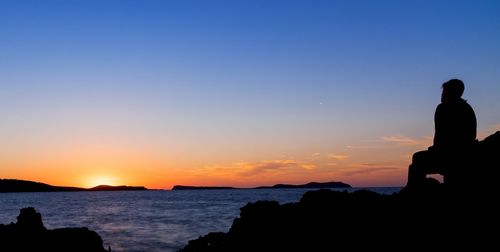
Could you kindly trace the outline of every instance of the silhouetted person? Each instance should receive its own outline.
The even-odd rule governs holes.
[[[437,106],[434,119],[435,125],[435,132],[433,146],[429,147],[427,151],[422,151],[418,152],[413,155],[412,163],[409,168],[408,181],[406,188],[413,191],[421,189],[424,185],[427,174],[433,174],[438,173],[444,175],[445,181],[448,170],[459,164],[461,156],[466,154],[466,149],[476,141],[476,119],[474,111],[470,105],[461,97],[464,91],[464,83],[460,80],[456,79],[452,79],[442,84],[442,90],[441,103]]]

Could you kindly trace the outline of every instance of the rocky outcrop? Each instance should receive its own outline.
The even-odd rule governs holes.
[[[448,173],[444,184],[429,178],[421,191],[403,190],[392,195],[383,195],[364,190],[349,193],[323,189],[305,193],[300,202],[281,205],[273,201],[261,201],[248,204],[241,209],[240,217],[235,219],[228,233],[212,233],[189,242],[180,252],[279,251],[417,251],[447,251],[451,250],[488,251],[498,247],[496,233],[498,226],[499,197],[498,176],[500,165],[500,131],[479,142],[461,155],[457,155],[455,166]]]
[[[248,204],[241,209],[240,217],[235,219],[228,233],[211,233],[192,241],[179,252],[280,251],[381,251],[434,250],[468,249],[472,251],[486,251],[496,246],[496,233],[489,231],[497,228],[498,199],[497,192],[487,192],[477,189],[463,195],[451,194],[442,187],[434,187],[435,190],[414,194],[397,193],[392,195],[383,195],[364,190],[349,193],[324,189],[305,193],[300,202],[281,205],[273,201],[261,201]]]
[[[37,213],[34,208],[29,207],[21,209],[16,223],[12,223],[7,225],[0,224],[0,251],[46,251],[57,252],[62,251],[89,252],[103,252],[108,251],[103,248],[103,242],[101,238],[97,233],[86,228],[66,228],[49,230],[44,227],[40,213]]]
[[[498,227],[498,173],[500,166],[500,131],[478,143],[470,152],[456,158],[458,163],[445,184],[440,184],[433,180],[429,180],[424,191],[416,192],[402,192],[391,195],[383,195],[364,190],[349,193],[323,189],[305,193],[300,202],[283,204],[273,201],[261,201],[248,204],[241,209],[240,217],[235,219],[228,233],[211,233],[191,241],[180,252],[279,251],[349,251],[372,250],[392,251],[423,250],[443,250],[494,251],[498,245],[495,231]],[[44,227],[41,216],[32,208],[23,208],[16,222],[6,225],[0,224],[0,251],[49,251],[104,252],[102,241],[98,234],[86,228],[68,228],[48,230]]]
[[[448,188],[453,191],[463,193],[467,191],[472,187],[482,187],[486,191],[492,191],[496,189],[498,183],[500,166],[500,131],[497,132],[487,137],[483,140],[478,142],[470,148],[455,156],[454,165],[450,170],[446,176],[446,183]]]

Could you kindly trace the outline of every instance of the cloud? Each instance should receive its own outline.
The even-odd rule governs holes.
[[[229,165],[218,165],[206,166],[203,168],[203,172],[211,173],[224,174],[237,174],[243,176],[251,176],[259,174],[268,173],[278,173],[299,170],[313,170],[318,166],[315,164],[302,161],[290,159],[285,160],[266,160],[254,162],[236,162]]]
[[[304,169],[308,170],[312,170],[316,168],[316,165],[312,164],[303,164],[300,166]]]
[[[390,171],[397,170],[400,168],[392,167],[379,167],[373,168],[373,167],[371,168],[360,168],[354,169],[347,171],[341,172],[345,175],[350,176],[362,174],[369,174],[376,173],[384,171]]]
[[[409,136],[386,136],[382,138],[385,142],[392,143],[402,146],[430,146],[432,143],[432,138],[430,137],[420,138],[420,139],[408,137]]]
[[[333,154],[329,154],[326,156],[330,159],[341,161],[343,161],[349,158],[349,156],[347,155]]]
[[[389,171],[393,171],[401,169],[400,167],[393,166],[380,164],[372,163],[362,163],[360,164],[354,164],[349,168],[347,168],[340,172],[344,175],[349,176],[364,174],[369,174],[382,172]]]
[[[301,169],[310,170],[315,169],[316,165],[303,162],[304,161],[290,160],[267,160],[263,161],[250,163],[245,163],[240,166],[243,170],[240,174],[248,176],[263,173],[288,170]]]
[[[348,145],[347,148],[350,149],[376,149],[380,148],[380,146],[370,145]]]
[[[498,123],[490,126],[483,130],[479,131],[477,135],[478,135],[478,139],[481,140],[493,134],[497,131],[500,131],[500,123]]]
[[[493,131],[495,131],[491,133],[493,133],[497,131],[500,131],[500,123],[498,123],[490,127],[490,130]]]

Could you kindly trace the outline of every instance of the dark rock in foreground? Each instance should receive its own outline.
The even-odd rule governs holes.
[[[497,195],[484,194],[479,198],[477,194],[457,195],[450,194],[441,188],[433,193],[424,193],[417,195],[412,195],[401,193],[390,195],[383,195],[364,190],[351,193],[334,191],[325,189],[307,192],[299,202],[280,205],[273,201],[261,201],[248,204],[241,209],[240,217],[234,220],[233,224],[228,233],[212,233],[191,241],[180,252],[225,251],[356,251],[382,251],[433,250],[447,250],[453,248],[469,248],[473,251],[486,251],[489,246],[497,247],[495,233],[487,230],[497,230]]]
[[[40,213],[37,213],[33,207],[22,208],[17,219],[17,223],[13,223],[6,225],[0,224],[0,251],[49,251],[53,252],[60,251],[89,252],[103,252],[108,251],[103,248],[103,242],[101,238],[97,233],[86,228],[67,228],[48,230],[44,227]]]

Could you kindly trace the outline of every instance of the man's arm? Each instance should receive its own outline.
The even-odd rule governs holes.
[[[434,116],[434,124],[435,132],[433,142],[433,146],[430,147],[429,150],[437,147],[443,145],[443,128],[442,124],[443,118],[443,105],[439,104],[436,109]]]
[[[467,139],[469,139],[473,141],[476,140],[477,136],[477,121],[474,110],[473,109],[468,103],[467,106],[466,112],[467,118],[467,126],[468,124],[467,131]]]

